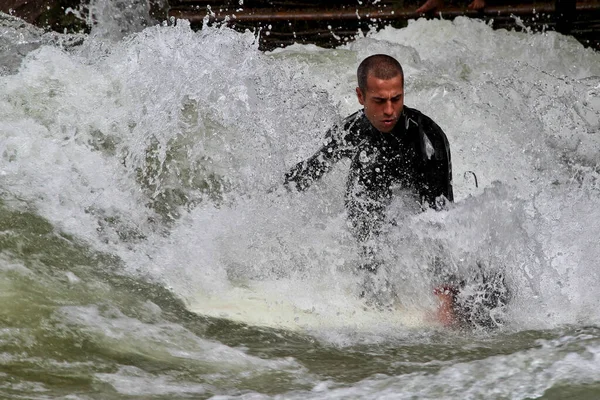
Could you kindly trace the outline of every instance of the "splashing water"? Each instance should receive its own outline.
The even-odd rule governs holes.
[[[254,35],[211,26],[194,33],[185,21],[144,28],[145,7],[132,14],[102,11],[109,3],[94,3],[98,22],[92,33],[77,43],[71,36],[57,35],[55,41],[13,19],[3,19],[4,41],[22,53],[2,60],[0,79],[0,282],[4,299],[0,394],[42,397],[101,395],[116,398],[240,396],[322,398],[372,397],[431,398],[481,397],[520,398],[594,392],[598,349],[600,229],[594,222],[599,213],[600,55],[563,35],[494,31],[483,23],[463,18],[452,21],[413,21],[405,29],[386,28],[334,50],[296,44],[267,54],[259,51]],[[398,221],[382,240],[381,290],[391,290],[399,303],[425,309],[434,309],[432,258],[443,258],[449,271],[468,275],[479,261],[490,271],[503,270],[513,295],[501,330],[494,333],[452,332],[439,328],[408,329],[384,318],[361,325],[364,304],[357,300],[363,278],[357,273],[358,247],[347,230],[343,200],[348,163],[341,163],[310,190],[298,195],[281,189],[283,173],[318,149],[326,129],[360,107],[354,97],[356,67],[366,55],[386,52],[402,62],[406,76],[406,103],[432,117],[445,131],[451,144],[456,202],[449,211],[408,214],[399,200],[388,211]],[[236,290],[251,288],[257,296],[275,299],[270,313],[276,314],[278,301],[291,305],[300,319],[309,314],[318,322],[296,333],[245,325],[191,314],[186,307],[202,298],[225,302]],[[126,31],[103,22],[110,12],[135,22]]]

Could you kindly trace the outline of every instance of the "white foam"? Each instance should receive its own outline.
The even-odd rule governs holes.
[[[555,33],[533,34],[495,31],[480,22],[459,18],[454,21],[414,21],[406,29],[387,28],[338,49],[327,50],[297,45],[267,55],[258,50],[254,35],[211,26],[194,33],[184,21],[174,26],[155,26],[110,44],[93,34],[76,53],[45,45],[29,54],[16,74],[0,77],[0,184],[4,195],[24,201],[56,226],[97,248],[122,258],[129,273],[155,276],[184,298],[199,290],[209,293],[228,290],[242,282],[285,278],[300,285],[318,279],[328,282],[351,279],[357,259],[357,247],[346,228],[343,201],[347,164],[342,163],[306,194],[266,193],[279,184],[288,168],[317,150],[328,127],[359,107],[353,96],[356,65],[374,51],[396,55],[406,67],[406,104],[429,114],[446,132],[451,144],[457,205],[448,212],[422,214],[409,218],[384,241],[384,253],[390,262],[387,273],[405,303],[433,305],[428,256],[441,255],[458,264],[484,259],[494,266],[506,265],[516,298],[508,313],[516,329],[598,320],[598,249],[593,221],[598,207],[597,184],[599,102],[595,101],[600,71],[599,54]],[[326,307],[329,303],[326,286],[308,285],[301,302]],[[470,170],[476,173],[480,185],[476,188]]]

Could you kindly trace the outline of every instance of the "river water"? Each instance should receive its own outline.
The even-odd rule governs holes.
[[[600,397],[600,180],[600,54],[560,34],[495,31],[481,22],[465,19],[411,22],[407,28],[376,31],[333,50],[298,44],[269,53],[258,51],[255,35],[213,26],[194,33],[184,21],[125,31],[98,20],[91,34],[71,36],[46,33],[7,17],[1,17],[0,45],[0,397],[17,399],[340,398],[441,399],[594,399]],[[400,222],[390,228],[381,246],[385,262],[378,289],[394,291],[394,302],[427,312],[436,309],[430,260],[440,257],[451,272],[468,275],[478,261],[489,271],[502,270],[513,295],[496,329],[455,330],[430,324],[408,327],[386,319],[361,325],[367,305],[356,301],[363,278],[356,271],[358,250],[346,226],[343,198],[348,164],[343,162],[305,194],[288,193],[280,187],[284,172],[318,148],[328,127],[359,108],[354,93],[356,67],[366,55],[385,52],[399,58],[406,72],[406,104],[432,117],[445,131],[451,145],[456,203],[448,211],[409,214],[401,201],[389,207]],[[299,329],[292,331],[203,316],[188,311],[198,298],[223,299],[237,288],[254,288],[257,297],[284,299],[298,310]],[[313,323],[301,324],[308,313]]]

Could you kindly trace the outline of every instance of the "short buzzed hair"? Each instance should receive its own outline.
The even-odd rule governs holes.
[[[358,68],[357,72],[358,86],[364,92],[367,86],[367,79],[369,75],[372,75],[379,79],[385,79],[383,80],[391,79],[399,75],[401,76],[404,82],[404,77],[403,70],[399,62],[394,58],[388,55],[382,54],[377,54],[368,57],[362,61]]]

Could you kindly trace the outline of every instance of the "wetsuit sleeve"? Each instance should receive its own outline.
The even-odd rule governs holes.
[[[444,206],[443,201],[439,196],[444,196],[446,200],[453,202],[452,173],[450,149],[448,141],[446,136],[440,127],[428,117],[422,115],[419,126],[421,135],[423,149],[425,167],[423,173],[423,185],[421,189],[421,196],[431,207],[440,208]]]
[[[325,174],[330,171],[334,164],[341,159],[350,155],[351,151],[351,145],[348,139],[349,134],[337,126],[335,126],[328,131],[325,137],[324,144],[314,155],[307,160],[299,163],[290,170],[284,177],[284,184],[292,188],[295,183],[295,188],[300,191],[306,190],[315,181],[319,179]]]

